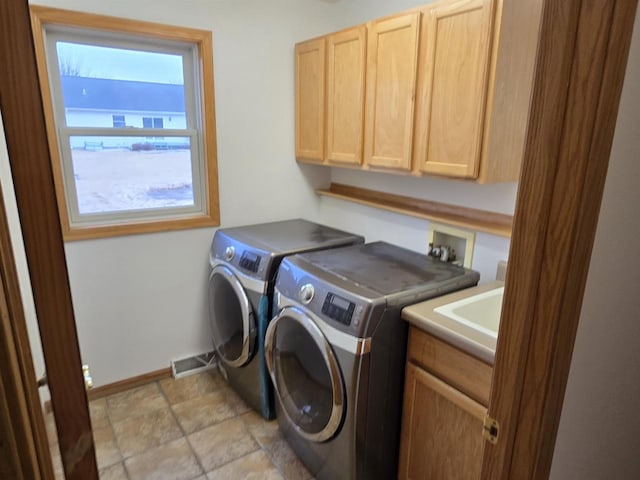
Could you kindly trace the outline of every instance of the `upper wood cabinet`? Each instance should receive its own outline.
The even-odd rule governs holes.
[[[366,107],[365,112],[365,164],[371,167],[390,168],[410,171],[413,134],[413,124],[418,44],[418,31],[420,12],[415,12],[373,22],[369,25],[368,46]]]
[[[327,127],[326,162],[331,163],[358,165],[362,164],[363,128],[363,115],[365,91],[366,29],[363,25],[337,33],[327,37],[327,70],[326,74],[327,96],[326,106],[327,120]]]
[[[529,11],[505,0],[441,0],[431,4],[304,43],[296,45],[296,155],[298,160],[418,175],[435,175],[476,180],[479,184],[518,181],[527,127],[540,17],[532,18]]]
[[[325,88],[325,39],[321,38],[297,44],[295,48],[295,104],[296,156],[298,158],[321,163],[324,159],[324,148],[325,136],[324,132]]]
[[[478,177],[482,148],[482,139],[490,62],[492,0],[461,0],[441,4],[425,9],[421,24],[419,70],[415,130],[414,167],[421,172],[459,177],[474,178]]]

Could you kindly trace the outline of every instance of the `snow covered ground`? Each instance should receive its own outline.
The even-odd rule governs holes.
[[[107,150],[90,151],[77,149],[72,151],[74,173],[80,213],[85,214],[194,205],[190,150],[149,151]]]

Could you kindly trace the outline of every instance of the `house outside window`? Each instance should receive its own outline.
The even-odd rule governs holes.
[[[52,101],[45,106],[48,133],[55,141],[51,142],[51,160],[57,164],[57,192],[63,230],[66,240],[214,225],[219,224],[211,33],[205,31],[175,27],[32,6],[32,21],[42,89],[51,93],[42,97]]]

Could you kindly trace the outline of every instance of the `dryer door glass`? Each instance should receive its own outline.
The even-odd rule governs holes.
[[[253,353],[255,340],[255,327],[252,309],[243,287],[231,270],[227,267],[219,265],[212,270],[209,281],[209,311],[214,345],[219,356],[227,364],[232,367],[241,367],[249,361]]]
[[[289,420],[296,425],[299,433],[310,440],[323,441],[332,437],[340,425],[344,409],[344,388],[337,362],[332,350],[322,333],[310,319],[295,309],[285,309],[272,323],[267,334],[267,361],[281,406]]]

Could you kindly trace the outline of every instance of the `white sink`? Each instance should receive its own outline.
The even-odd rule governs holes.
[[[417,327],[484,361],[489,364],[493,364],[500,320],[504,288],[504,281],[493,281],[438,297],[403,308],[402,317]]]
[[[461,323],[473,329],[486,334],[494,338],[497,338],[501,312],[504,289],[504,287],[500,287],[434,308],[434,312]]]

